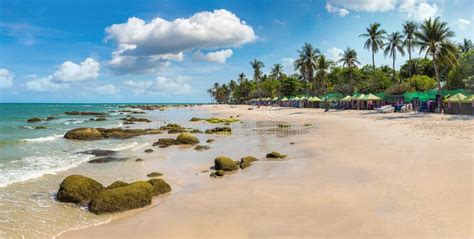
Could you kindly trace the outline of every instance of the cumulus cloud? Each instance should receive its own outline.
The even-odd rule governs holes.
[[[164,65],[159,62],[168,62],[172,60],[182,61],[183,57],[183,52],[187,51],[204,49],[211,50],[219,48],[225,48],[238,47],[246,43],[253,42],[256,38],[254,31],[246,22],[240,20],[236,15],[229,11],[222,9],[209,12],[207,11],[199,12],[188,18],[180,18],[170,21],[160,18],[156,18],[148,22],[136,17],[129,18],[126,23],[114,24],[106,28],[106,35],[105,39],[113,41],[117,43],[117,50],[113,52],[112,59],[109,64],[113,70],[117,70],[119,74],[128,72],[121,70],[122,66],[132,73],[147,73],[159,70],[160,69],[148,69],[157,66],[159,68]]]
[[[126,88],[131,89],[133,93],[137,95],[140,94],[154,94],[156,93],[172,95],[189,93],[191,90],[191,86],[186,82],[187,78],[179,76],[172,78],[165,77],[161,76],[157,76],[154,80],[150,80],[136,81],[128,80],[123,82],[123,86]]]
[[[114,95],[118,93],[118,90],[116,86],[111,84],[107,84],[99,86],[94,89],[97,94],[104,95]]]
[[[45,77],[37,77],[36,75],[32,75],[28,78],[30,78],[30,80],[26,82],[26,89],[31,91],[42,92],[49,92],[56,91],[69,88],[69,84],[61,83],[57,83],[53,82],[53,77],[52,75]]]
[[[464,31],[471,23],[471,21],[464,19],[461,18],[457,20],[456,23],[460,30]]]
[[[402,1],[399,7],[400,12],[406,13],[409,18],[412,18],[416,20],[421,21],[428,18],[437,16],[439,13],[439,9],[437,5],[435,3],[431,4],[428,3],[427,0],[402,0]]]
[[[343,8],[339,8],[332,5],[328,2],[327,2],[325,7],[328,12],[332,13],[336,13],[341,16],[343,17],[347,15],[348,13],[349,15],[349,11],[347,9]]]
[[[99,75],[100,65],[97,61],[91,58],[87,58],[79,64],[69,61],[67,61],[60,65],[58,70],[53,74],[53,80],[56,81],[61,82],[84,81],[97,79]]]
[[[231,57],[233,53],[233,51],[229,49],[225,49],[227,50],[222,50],[213,52],[209,52],[204,54],[199,50],[195,51],[193,54],[193,59],[199,61],[205,61],[218,63],[223,64],[225,63],[227,58]]]
[[[342,12],[345,16],[350,12],[348,10],[362,11],[373,12],[386,11],[394,9],[396,4],[396,0],[328,0],[326,5],[326,9],[331,12],[329,9],[333,9],[341,16],[341,12],[336,9],[344,9],[346,12]]]
[[[337,62],[341,57],[341,53],[342,55],[343,51],[344,50],[334,47],[327,49],[326,54],[327,58],[335,62]]]
[[[6,69],[0,68],[0,88],[8,88],[12,87],[13,84],[14,74],[9,71]]]

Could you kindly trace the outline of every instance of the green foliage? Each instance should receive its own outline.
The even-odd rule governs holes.
[[[416,90],[412,87],[410,85],[408,82],[401,82],[403,83],[398,83],[390,86],[385,92],[386,95],[401,95],[406,92],[411,92]]]
[[[385,72],[380,68],[375,68],[375,71],[370,65],[366,65],[360,69],[359,74],[357,74],[358,79],[357,80],[358,84],[357,85],[357,91],[364,94],[378,92],[383,92],[392,84],[391,73]]]
[[[426,58],[416,58],[409,61],[409,60],[405,62],[405,64],[401,66],[400,71],[400,77],[403,78],[409,78],[409,68],[411,64],[412,70],[412,75],[425,75],[429,77],[434,77],[435,73],[433,65],[431,60]]]
[[[459,89],[466,88],[474,90],[474,50],[470,50],[469,52],[462,54],[461,58],[459,59],[459,63],[457,67],[450,71],[448,77],[448,87],[451,89]]]
[[[291,77],[287,77],[283,79],[281,83],[281,94],[284,96],[293,96],[297,94],[300,88],[300,83],[297,78]]]
[[[416,91],[427,91],[432,89],[436,87],[436,82],[434,79],[424,75],[414,75],[413,77],[407,80],[408,85]]]

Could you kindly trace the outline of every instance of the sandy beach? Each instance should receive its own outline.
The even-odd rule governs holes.
[[[166,155],[169,159],[190,162],[186,168],[178,170],[171,166],[159,169],[171,176],[170,184],[175,187],[172,193],[155,200],[153,206],[130,215],[126,215],[107,224],[63,233],[59,238],[277,238],[472,238],[474,225],[473,214],[473,203],[474,118],[469,116],[452,116],[433,114],[377,114],[371,111],[335,111],[325,112],[321,109],[300,109],[261,107],[248,110],[249,106],[209,105],[196,108],[218,116],[237,116],[244,121],[266,122],[270,121],[289,122],[297,133],[283,136],[239,132],[235,135],[219,138],[209,152],[203,152],[195,162],[191,151],[184,156],[177,150]],[[208,173],[198,173],[211,165],[216,155],[226,155],[236,159],[248,155],[264,158],[264,153],[274,150],[288,155],[288,159],[275,161],[257,161],[251,167],[234,174],[217,179],[210,178]],[[308,130],[302,124],[311,124]],[[149,164],[150,171],[155,166]]]

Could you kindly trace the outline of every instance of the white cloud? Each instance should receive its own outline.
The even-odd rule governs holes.
[[[349,15],[349,11],[347,9],[343,8],[339,8],[332,5],[328,2],[327,2],[325,7],[328,12],[332,13],[336,13],[341,16],[343,17],[347,15],[348,13]]]
[[[459,29],[463,31],[467,29],[466,28],[471,24],[471,21],[464,19],[461,18],[457,20],[456,24],[458,25]]]
[[[399,7],[399,11],[403,13],[406,13],[408,17],[420,21],[424,20],[428,18],[437,16],[439,13],[439,9],[437,5],[435,3],[431,4],[428,3],[427,0],[402,0],[402,1]]]
[[[294,72],[294,63],[295,59],[291,58],[281,58],[282,63],[283,67],[283,70],[288,73],[291,74]]]
[[[53,80],[53,76],[52,75],[45,77],[38,78],[36,75],[30,75],[30,80],[26,82],[26,89],[31,91],[44,92],[59,91],[57,90],[65,89],[69,88],[69,84],[61,83],[56,83],[51,80]]]
[[[99,86],[94,89],[96,93],[100,94],[101,95],[114,95],[118,93],[118,90],[116,86],[111,84],[107,84]]]
[[[64,62],[59,68],[53,75],[53,81],[62,82],[84,81],[97,79],[99,75],[100,68],[100,64],[95,60],[91,58],[87,58],[79,64],[69,61]]]
[[[123,82],[123,86],[127,88],[131,89],[134,94],[153,94],[157,93],[167,95],[188,94],[191,90],[191,86],[186,82],[187,78],[179,76],[172,78],[165,77],[161,76],[157,76],[153,81],[149,80],[140,81],[136,81],[128,80]]]
[[[327,49],[326,54],[327,58],[335,62],[337,62],[341,57],[341,53],[342,55],[343,51],[344,50],[334,47]]]
[[[278,25],[282,26],[286,26],[287,24],[287,22],[282,20],[277,19],[276,18],[273,22]]]
[[[199,50],[195,51],[193,54],[193,59],[199,61],[205,61],[218,63],[223,64],[226,62],[226,59],[232,56],[233,52],[231,49],[224,49],[226,50],[222,50],[213,52],[209,52],[205,54],[204,54]]]
[[[146,73],[159,71],[159,69],[151,69],[158,65],[159,68],[163,65],[158,62],[168,62],[171,60],[183,60],[183,51],[188,51],[204,49],[211,50],[218,48],[223,48],[238,47],[246,43],[255,41],[256,36],[252,28],[230,11],[223,9],[210,12],[207,11],[199,12],[188,18],[178,18],[172,21],[168,21],[161,18],[156,18],[148,22],[135,17],[129,18],[126,23],[118,24],[114,24],[106,28],[106,40],[112,40],[118,44],[117,50],[112,55],[112,59],[109,63],[112,69],[118,71],[119,74],[129,73]],[[123,66],[127,71],[120,70]]]
[[[363,11],[373,12],[386,11],[394,9],[396,4],[396,0],[328,0],[326,5],[326,9],[331,12],[328,8],[339,9],[343,9],[347,11],[344,15],[347,15],[348,11],[348,10]],[[341,12],[335,11],[336,12],[341,15]]]
[[[10,72],[6,69],[4,69],[0,68],[0,88],[8,88],[12,87],[13,84],[14,74]]]

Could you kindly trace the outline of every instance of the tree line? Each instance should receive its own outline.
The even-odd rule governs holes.
[[[372,64],[361,66],[357,52],[353,49],[348,47],[340,56],[339,60],[335,62],[330,60],[311,44],[305,43],[301,49],[297,51],[298,57],[294,62],[294,74],[286,75],[281,64],[273,64],[268,74],[262,73],[265,66],[263,62],[255,59],[250,62],[253,73],[250,79],[243,73],[239,74],[236,80],[232,80],[226,84],[215,83],[207,92],[218,103],[244,103],[253,98],[268,97],[277,97],[301,95],[321,95],[329,93],[339,93],[351,95],[356,92],[365,93],[373,93],[384,92],[390,95],[402,94],[408,91],[424,91],[437,88],[441,96],[442,86],[441,82],[445,80],[447,89],[465,89],[474,90],[474,46],[471,40],[465,39],[462,43],[456,44],[452,39],[456,34],[439,17],[427,19],[419,24],[412,21],[402,23],[402,31],[388,33],[382,29],[380,23],[373,23],[359,36],[365,39],[364,48],[371,52]],[[381,52],[392,60],[392,66],[383,65],[377,67],[375,61],[375,55]],[[408,59],[398,70],[395,68],[397,57],[407,55]],[[411,58],[415,50],[424,58]]]

